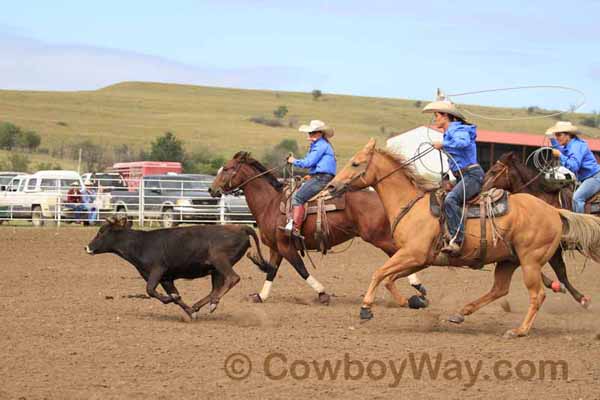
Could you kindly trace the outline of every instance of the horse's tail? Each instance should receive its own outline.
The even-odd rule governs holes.
[[[592,215],[576,213],[565,210],[558,210],[563,224],[563,230],[561,240],[567,244],[576,243],[578,249],[581,253],[597,262],[600,262],[600,218]]]
[[[257,255],[251,254],[249,253],[247,256],[254,264],[258,266],[260,270],[267,274],[275,271],[275,267],[268,262],[264,259],[261,251],[260,244],[258,237],[255,231],[252,227],[247,226],[243,226],[241,229],[254,239],[255,246],[257,250]]]

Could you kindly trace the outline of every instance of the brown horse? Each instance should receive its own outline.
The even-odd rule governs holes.
[[[373,318],[372,309],[377,287],[385,279],[398,273],[402,276],[417,272],[431,265],[458,266],[474,266],[479,264],[480,221],[469,219],[465,225],[465,239],[460,257],[450,257],[440,254],[437,250],[442,231],[439,220],[432,215],[429,209],[430,192],[424,182],[404,158],[375,148],[375,140],[371,139],[369,143],[355,155],[330,183],[330,188],[333,194],[372,186],[381,198],[390,224],[394,223],[393,237],[399,249],[385,264],[374,272],[369,288],[364,297],[360,315],[363,320]],[[460,312],[460,316],[468,315],[508,293],[513,272],[520,265],[522,269],[524,285],[528,288],[530,304],[526,316],[519,327],[506,332],[507,337],[524,336],[528,334],[545,297],[541,281],[541,268],[552,256],[562,241],[575,241],[584,254],[588,255],[596,261],[600,261],[600,219],[590,216],[557,209],[537,198],[527,194],[514,194],[509,197],[509,213],[495,219],[494,225],[487,220],[487,239],[489,243],[485,259],[485,263],[498,263],[495,269],[495,282],[490,292],[473,302],[466,305]],[[492,228],[502,236],[502,240],[493,241]]]
[[[267,299],[278,268],[283,258],[287,260],[304,280],[317,292],[321,302],[327,304],[330,298],[322,284],[309,274],[295,245],[278,227],[285,225],[286,216],[280,212],[280,204],[284,199],[283,186],[261,163],[254,159],[246,152],[238,152],[231,160],[227,162],[215,179],[209,191],[214,197],[243,188],[249,207],[258,225],[262,242],[270,248],[270,262],[276,270],[268,274],[261,293],[251,295],[256,303]],[[393,241],[383,207],[376,193],[369,191],[354,192],[346,197],[346,209],[326,214],[331,233],[330,242],[333,247],[357,236],[383,250],[389,257],[397,252],[397,248]],[[420,284],[416,276],[412,276],[411,282],[421,295],[412,297],[407,300],[399,291],[391,279],[385,285],[399,305],[420,308],[427,305],[425,288]],[[319,244],[314,237],[316,226],[316,215],[309,215],[303,226],[306,248],[310,250],[319,249]]]
[[[502,155],[498,161],[494,164],[486,174],[483,185],[482,191],[486,191],[494,187],[504,189],[514,193],[528,193],[543,200],[547,203],[557,208],[561,208],[570,209],[570,201],[562,201],[560,191],[548,191],[542,182],[543,178],[540,173],[526,166],[514,152],[510,152]],[[556,252],[549,261],[559,280],[579,304],[587,309],[591,303],[591,297],[582,295],[571,283],[568,278],[564,261],[562,256],[563,252],[562,247],[559,246]],[[554,290],[557,290],[550,279],[543,275],[542,278],[545,286]],[[570,200],[572,194],[570,189],[564,189],[568,192],[565,197],[566,200]]]

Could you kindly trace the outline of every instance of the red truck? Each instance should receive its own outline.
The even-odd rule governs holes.
[[[127,184],[130,191],[137,190],[140,180],[147,175],[156,175],[165,174],[170,172],[175,173],[182,173],[182,166],[180,162],[145,161],[138,161],[136,162],[126,162],[116,163],[108,170],[111,172],[119,172]]]

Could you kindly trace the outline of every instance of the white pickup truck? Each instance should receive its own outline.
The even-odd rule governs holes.
[[[59,171],[40,171],[33,174],[14,177],[9,184],[6,191],[0,192],[0,217],[4,215],[11,219],[18,218],[31,220],[34,226],[42,226],[46,222],[55,220],[58,215],[57,210],[60,205],[61,214],[68,190],[76,184],[79,189],[83,189],[83,183],[79,173],[72,171],[57,170]]]

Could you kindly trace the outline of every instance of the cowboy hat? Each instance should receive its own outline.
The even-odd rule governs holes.
[[[301,125],[298,130],[301,132],[307,133],[322,132],[325,138],[330,138],[334,136],[334,129],[326,125],[323,121],[317,120],[311,120],[309,125]]]
[[[558,121],[555,125],[551,127],[546,130],[546,135],[552,135],[558,133],[571,133],[577,135],[581,133],[578,128],[578,127],[567,121]]]
[[[467,119],[464,116],[452,102],[448,100],[437,100],[428,104],[423,108],[422,113],[432,113],[436,112],[449,114],[459,118],[464,121]]]

